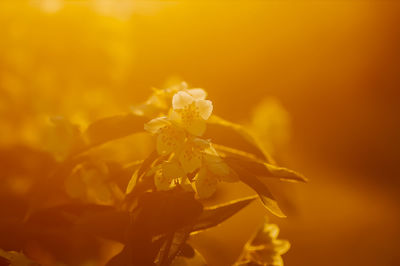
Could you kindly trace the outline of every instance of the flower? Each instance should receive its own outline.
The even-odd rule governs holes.
[[[202,167],[203,163],[203,153],[205,149],[211,145],[209,141],[196,138],[188,138],[181,144],[181,148],[172,152],[169,160],[162,163],[157,170],[155,176],[155,183],[156,187],[160,190],[167,190],[173,186],[172,181],[175,180],[182,184],[187,180],[187,176],[192,175],[198,171]]]
[[[194,185],[199,198],[208,198],[214,194],[217,188],[218,181],[232,182],[236,182],[238,179],[236,173],[231,170],[228,166],[222,159],[214,148],[210,145],[203,153],[203,164],[197,175],[196,174]]]
[[[143,104],[135,105],[131,106],[131,110],[133,114],[140,116],[154,117],[161,114],[169,109],[171,100],[174,94],[181,90],[187,90],[188,86],[186,82],[182,82],[178,84],[165,89],[154,89],[152,94]]]
[[[185,129],[191,134],[197,136],[201,136],[205,132],[206,126],[206,121],[211,115],[213,108],[212,102],[209,100],[205,100],[207,93],[202,89],[188,89],[177,92],[172,99],[172,112],[170,112],[170,119]]]
[[[157,134],[157,150],[160,155],[167,155],[174,151],[178,151],[182,148],[182,144],[186,138],[185,131],[196,136],[201,136],[204,132],[206,128],[206,120],[210,117],[212,110],[212,104],[210,100],[205,100],[206,94],[204,90],[200,89],[186,89],[177,92],[172,99],[172,107],[169,117],[160,117],[153,119],[146,124],[145,125],[145,130],[153,134]]]
[[[187,140],[181,151],[179,152],[178,157],[180,163],[185,173],[188,174],[192,173],[199,169],[202,165],[203,161],[203,153],[206,148],[210,147],[211,143],[207,140],[202,140],[204,139],[190,137]]]
[[[212,145],[210,141],[200,138],[203,134],[206,128],[206,122],[211,115],[213,107],[212,102],[206,99],[207,93],[202,89],[192,89],[182,88],[172,96],[172,107],[169,112],[169,116],[164,116],[153,119],[145,124],[145,130],[157,136],[156,148],[159,155],[170,156],[166,161],[157,166],[154,178],[156,186],[158,190],[168,190],[178,183],[182,185],[194,181],[193,185],[197,193],[200,198],[208,198],[215,192],[219,181],[233,182],[238,180],[236,174],[226,165]]]
[[[287,252],[290,247],[290,243],[286,240],[277,239],[279,233],[279,229],[277,225],[273,224],[265,223],[262,227],[250,241],[246,245],[240,259],[234,266],[244,265],[277,266],[283,266],[283,261],[281,255]]]
[[[174,152],[181,150],[182,146],[185,141],[186,137],[184,130],[178,127],[173,124],[165,117],[160,117],[152,120],[145,124],[145,130],[153,134],[157,135],[157,139],[156,146],[158,154],[163,155],[167,155]]]

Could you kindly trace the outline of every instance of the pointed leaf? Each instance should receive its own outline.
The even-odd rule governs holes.
[[[193,227],[192,232],[197,232],[216,226],[232,216],[238,212],[245,207],[255,199],[255,197],[247,197],[224,204],[219,205],[207,208],[205,208],[203,212],[198,219]]]
[[[94,147],[105,143],[114,140],[125,137],[138,132],[144,131],[144,123],[146,123],[148,119],[144,117],[138,116],[131,114],[124,115],[119,115],[103,118],[92,123],[89,126],[83,134],[82,138],[83,138],[86,144],[80,147],[76,148],[74,154],[78,154],[83,152]]]
[[[269,162],[273,162],[272,158],[259,146],[253,136],[242,126],[225,120],[217,116],[212,115],[208,121],[207,130],[205,134],[205,138],[210,138],[213,143],[222,145],[247,152],[253,154],[257,157]]]
[[[242,182],[246,184],[250,187],[256,192],[257,192],[264,206],[272,213],[277,216],[283,218],[287,216],[282,212],[272,194],[269,190],[267,186],[262,182],[254,175],[246,169],[244,169],[239,165],[232,163],[228,162],[229,166],[235,171]]]
[[[238,165],[252,174],[258,177],[274,177],[278,178],[282,181],[297,182],[307,182],[308,180],[301,174],[289,169],[266,163],[260,160],[255,160],[248,158],[243,157],[239,158],[239,157],[228,156],[224,158],[224,161],[228,163],[228,165]]]
[[[170,265],[171,263],[175,258],[184,246],[185,243],[189,237],[189,236],[191,229],[190,227],[186,227],[179,230],[177,231],[169,237],[172,237],[166,241],[164,245],[160,250],[159,258],[160,258],[157,263],[157,265]]]
[[[277,201],[276,201],[266,185],[264,184],[254,176],[248,175],[250,176],[245,177],[241,177],[242,181],[255,190],[258,194],[263,204],[270,212],[278,217],[283,218],[287,217],[286,216],[282,211],[278,205]]]

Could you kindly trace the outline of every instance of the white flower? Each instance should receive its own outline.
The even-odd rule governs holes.
[[[157,134],[157,142],[156,146],[158,154],[163,155],[167,155],[173,152],[176,152],[181,150],[186,137],[184,130],[174,125],[165,117],[159,117],[161,118],[156,118],[148,122],[145,126],[145,130],[153,134]]]
[[[194,176],[194,187],[200,198],[209,198],[215,191],[219,181],[233,182],[238,180],[236,175],[224,162],[208,140],[199,138],[204,132],[206,128],[206,121],[211,115],[213,107],[211,101],[205,99],[207,95],[203,89],[187,89],[185,88],[174,94],[172,98],[172,110],[170,110],[168,117],[160,117],[152,120],[145,124],[145,130],[157,136],[157,152],[161,155],[170,155],[167,161],[162,163],[155,172],[155,184],[158,190],[168,190],[177,183],[183,184],[185,182],[192,181]]]
[[[198,136],[202,136],[206,128],[206,121],[211,115],[213,108],[212,102],[205,99],[207,95],[205,91],[201,89],[189,89],[180,91],[175,94],[172,99],[172,112],[170,112],[170,119],[177,124],[185,129],[191,134]]]
[[[209,141],[198,138],[188,138],[183,148],[179,153],[178,157],[181,165],[185,173],[188,174],[192,173],[199,169],[202,165],[203,161],[203,151],[211,145]]]
[[[203,151],[203,162],[202,167],[196,176],[194,185],[199,198],[208,198],[214,194],[217,188],[218,181],[233,182],[239,181],[237,176],[220,157],[216,150],[210,145],[207,149]]]

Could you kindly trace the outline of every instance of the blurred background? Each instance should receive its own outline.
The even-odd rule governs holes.
[[[286,265],[400,265],[400,212],[399,208],[400,180],[399,160],[400,140],[400,4],[396,1],[114,1],[70,1],[44,0],[40,1],[1,1],[0,6],[0,146],[4,148],[21,144],[40,148],[49,116],[63,116],[82,126],[97,118],[129,111],[130,106],[144,101],[151,92],[151,87],[163,88],[179,80],[186,80],[190,86],[205,88],[214,104],[214,113],[232,121],[246,124],[261,137],[280,163],[304,174],[311,180],[308,184],[272,184],[278,200],[288,215],[287,219],[269,218],[281,228],[280,237],[291,241],[292,248],[283,258]],[[220,226],[194,238],[193,243],[212,265],[230,265],[236,258],[247,239],[261,223],[267,213],[260,204],[255,203]],[[234,198],[251,192],[238,185],[221,188],[221,198]]]

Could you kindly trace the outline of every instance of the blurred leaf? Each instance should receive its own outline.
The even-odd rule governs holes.
[[[7,260],[9,264],[6,265],[13,266],[33,266],[38,265],[26,257],[22,252],[10,251],[5,251],[2,249],[0,249],[0,258],[3,258]]]
[[[147,122],[147,118],[130,114],[124,115],[118,115],[104,118],[96,121],[90,124],[82,136],[85,141],[86,145],[81,147],[76,148],[74,154],[78,154],[83,152],[94,147],[116,139],[122,138],[130,135],[136,133],[143,131],[143,125]]]
[[[233,266],[251,266],[249,265],[260,266],[264,265],[271,266],[283,266],[283,261],[281,255],[287,252],[290,247],[290,243],[286,240],[277,239],[279,233],[279,229],[277,225],[265,222],[263,225],[256,233],[246,244],[241,255],[238,260]]]
[[[152,165],[160,158],[157,152],[154,150],[141,164],[138,170],[133,173],[128,184],[126,188],[126,195],[124,204],[129,207],[131,205],[135,202],[136,197],[140,195],[149,189],[154,187],[154,179],[153,175],[147,176],[145,175],[149,170]]]
[[[231,165],[238,165],[252,174],[259,177],[276,177],[283,181],[298,182],[306,182],[309,180],[302,175],[292,170],[286,168],[273,165],[263,162],[259,160],[253,160],[244,157],[240,158],[238,157],[228,156],[224,157],[224,161]]]
[[[147,192],[140,196],[138,203],[138,209],[140,212],[137,217],[136,222],[141,230],[146,230],[153,235],[156,235],[164,233],[173,232],[177,230],[193,223],[201,213],[203,209],[201,203],[194,198],[194,193],[184,191],[177,187],[176,189],[165,191]]]
[[[248,197],[232,201],[231,202],[206,208],[205,208],[200,216],[197,220],[192,230],[192,233],[196,233],[209,228],[216,226],[229,218],[238,212],[252,202],[256,197]]]
[[[51,125],[45,133],[44,142],[44,148],[53,154],[55,158],[59,160],[63,160],[76,148],[80,146],[84,145],[83,139],[81,137],[81,131],[78,125],[74,124],[70,121],[64,117],[56,116],[50,118]]]
[[[82,231],[91,233],[98,236],[108,239],[114,240],[122,243],[126,243],[127,239],[126,233],[130,224],[130,216],[128,212],[118,211],[113,209],[103,211],[87,213],[81,216],[76,223],[77,228]]]
[[[152,265],[161,247],[164,247],[164,256],[162,262],[171,260],[177,254],[188,235],[190,231],[190,227],[195,221],[202,211],[202,204],[196,200],[192,192],[186,192],[178,188],[168,191],[147,192],[139,196],[137,206],[131,215],[130,224],[124,250],[110,261],[109,265]],[[164,246],[168,238],[170,235],[168,247]]]
[[[28,249],[32,241],[41,250],[50,255],[53,260],[59,264],[72,265],[81,265],[84,261],[93,260],[99,257],[101,244],[98,238],[88,231],[82,230],[76,226],[78,219],[88,213],[113,209],[110,207],[97,205],[75,204],[70,204],[38,210],[34,211],[26,221],[19,227],[19,236],[22,242],[22,250]]]
[[[269,162],[273,162],[273,159],[264,151],[260,147],[257,142],[243,126],[227,121],[213,114],[208,121],[207,130],[205,134],[205,138],[209,138],[213,143],[222,145],[244,151],[253,154],[258,157]]]

